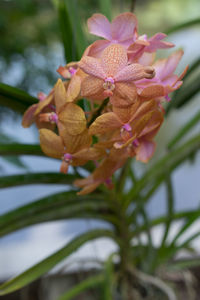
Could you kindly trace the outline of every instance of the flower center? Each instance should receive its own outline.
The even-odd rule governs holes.
[[[56,123],[56,125],[58,121],[58,117],[56,113],[52,112],[51,114],[50,112],[49,119],[50,123]]]
[[[105,80],[104,85],[103,83],[103,88],[106,90],[113,91],[115,88],[114,79],[111,77],[107,77]]]
[[[63,160],[68,163],[71,163],[72,161],[72,155],[68,153],[65,153],[63,156]]]
[[[71,67],[69,68],[69,72],[71,75],[72,76],[75,74],[77,70],[75,68]]]

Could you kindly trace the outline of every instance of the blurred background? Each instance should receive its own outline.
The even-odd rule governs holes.
[[[35,96],[41,91],[47,95],[59,76],[56,71],[59,66],[66,64],[61,38],[57,13],[51,0],[0,0],[0,81],[7,84],[20,88]],[[0,282],[19,273],[61,247],[72,237],[81,232],[85,231],[89,228],[98,226],[98,222],[88,221],[76,221],[72,220],[47,223],[28,228],[9,235],[0,239]],[[134,12],[137,16],[139,23],[139,33],[150,36],[158,32],[167,32],[169,28],[200,17],[200,0],[148,0],[126,1],[114,0],[112,4],[112,18],[122,12],[130,11],[134,6]],[[200,206],[200,155],[198,154],[194,159],[181,165],[172,175],[176,204],[176,210],[187,210]],[[48,185],[31,185],[0,190],[0,214],[55,192],[68,190],[65,186]],[[175,132],[180,128],[200,109],[200,94],[196,92],[190,102],[182,108],[170,113],[157,138],[158,147],[155,156],[149,164],[150,165],[166,151],[166,146]],[[21,116],[4,107],[0,107],[0,143],[9,142],[38,143],[38,133],[36,128],[23,129],[21,125]],[[162,57],[182,47],[185,53],[179,67],[178,72],[182,71],[187,64],[191,64],[199,57],[200,41],[200,26],[196,25],[170,34],[166,39],[177,46],[169,51],[159,51],[158,55]],[[58,172],[60,163],[51,159],[38,157],[0,157],[0,170],[1,176],[28,172],[51,171]],[[98,1],[87,0],[83,1],[73,0],[82,23],[82,27],[89,43],[94,40],[94,36],[90,36],[87,32],[86,21],[94,13],[99,12]],[[96,257],[103,260],[113,248],[113,244],[106,242],[101,244],[93,242],[78,252],[76,258]],[[152,198],[148,205],[148,211],[152,217],[165,213],[165,187],[161,186],[158,191]],[[135,163],[135,172],[139,175],[149,166],[141,163]],[[155,237],[155,243],[159,241],[161,229],[157,227]],[[190,136],[200,131],[200,122],[190,133]],[[198,228],[200,222],[197,221],[191,230]],[[195,240],[195,246],[200,251],[199,241]],[[76,19],[73,24],[76,26]]]

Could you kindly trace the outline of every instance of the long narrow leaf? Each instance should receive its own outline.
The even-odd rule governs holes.
[[[179,108],[183,106],[193,99],[194,96],[200,91],[199,78],[197,75],[196,78],[189,84],[185,84],[175,95],[173,99],[169,104],[166,109],[166,114],[167,114],[174,108]]]
[[[183,145],[176,149],[172,151],[166,155],[151,167],[137,183],[128,193],[125,197],[126,197],[126,205],[128,206],[131,200],[137,197],[137,196],[145,186],[146,191],[147,190],[152,188],[158,179],[159,181],[161,177],[164,180],[166,172],[171,172],[178,166],[183,162],[188,159],[191,155],[197,152],[200,148],[200,135],[197,135],[191,139]]]
[[[193,217],[194,213],[195,215],[198,214],[199,216],[200,212],[200,210],[199,208],[194,210],[188,211],[184,211],[178,212],[173,214],[172,218],[174,222],[180,220],[188,219]],[[149,227],[151,228],[155,226],[157,226],[167,222],[168,216],[164,215],[154,219],[149,223]],[[133,237],[136,236],[146,230],[147,228],[146,224],[140,225],[137,229],[132,231],[132,235]]]
[[[110,20],[111,20],[111,10],[112,12],[111,5],[111,0],[98,0],[99,2],[99,4],[100,12],[104,15]]]
[[[200,111],[198,112],[197,113],[193,118],[183,126],[174,138],[170,141],[168,145],[168,149],[170,150],[186,135],[200,120]]]
[[[77,175],[69,174],[56,173],[52,173],[48,172],[49,173],[29,173],[17,175],[13,175],[5,176],[0,177],[0,188],[6,188],[16,186],[28,185],[33,184],[72,184],[72,183],[76,178],[77,180]]]
[[[117,223],[118,221],[114,215],[113,216],[112,210],[102,196],[97,194],[84,196],[77,196],[75,192],[65,192],[61,193],[58,193],[44,198],[13,210],[1,216],[0,217],[0,237],[10,233],[28,226],[33,225],[40,223],[58,220],[76,219],[91,218],[95,219],[96,218],[104,220],[113,224]]]
[[[173,27],[168,29],[167,31],[166,29],[166,34],[169,34],[183,29],[188,28],[192,26],[199,25],[200,23],[200,18],[195,18],[197,19],[194,19],[190,21],[179,24]]]
[[[10,143],[8,144],[0,144],[0,155],[5,156],[7,156],[12,155],[10,156],[17,155],[30,155],[45,156],[41,149],[39,145],[33,144],[24,144],[14,143]]]
[[[67,63],[70,62],[76,58],[76,52],[74,48],[74,43],[73,32],[69,16],[68,12],[66,8],[65,1],[63,0],[54,0],[53,2],[57,10],[58,14],[58,20],[59,22],[61,35],[64,48],[65,58]]]
[[[37,98],[34,98],[24,91],[14,87],[1,83],[0,84],[0,105],[8,107],[20,113],[23,113],[30,105],[38,102]]]
[[[10,293],[19,289],[33,281],[47,272],[64,259],[68,257],[77,250],[83,245],[89,241],[102,237],[114,238],[113,233],[108,230],[99,229],[93,230],[83,234],[75,238],[58,251],[51,255],[45,259],[24,272],[16,277],[8,281],[0,286],[0,295],[4,295]]]
[[[173,221],[172,217],[174,214],[174,196],[172,180],[170,175],[167,175],[166,180],[167,199],[167,220],[165,224],[165,229],[163,237],[161,244],[161,248],[163,247],[165,243],[168,236],[169,231],[171,226],[172,221]]]
[[[74,1],[68,0],[64,0],[71,24],[72,29],[73,33],[75,36],[75,44],[76,50],[78,57],[78,59],[80,59],[84,51],[88,45],[85,38],[81,21],[78,9],[79,7],[77,1],[78,0],[72,0]]]
[[[60,296],[57,300],[68,300],[75,299],[76,296],[87,290],[91,288],[98,287],[96,286],[102,285],[104,278],[103,274],[96,274],[98,275],[93,275],[93,276],[86,279],[81,282],[74,287],[72,288],[64,294]]]

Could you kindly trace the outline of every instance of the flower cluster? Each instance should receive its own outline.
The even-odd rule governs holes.
[[[33,105],[25,112],[22,123],[24,127],[28,127],[35,121],[39,129],[41,148],[45,154],[51,157],[62,159],[60,171],[66,173],[69,166],[81,166],[90,161],[94,162],[95,170],[88,178],[75,180],[75,186],[82,188],[79,194],[86,194],[91,192],[103,183],[112,188],[112,182],[111,177],[116,170],[123,166],[129,157],[134,157],[143,162],[148,162],[155,150],[154,138],[158,131],[164,119],[164,110],[161,103],[170,100],[168,94],[179,88],[186,70],[178,77],[174,72],[183,54],[181,49],[165,59],[155,60],[155,54],[157,50],[173,47],[172,43],[164,41],[165,34],[159,33],[149,38],[145,35],[139,36],[137,30],[137,19],[133,13],[124,13],[116,17],[111,24],[104,15],[94,14],[88,21],[89,32],[104,39],[96,41],[87,48],[79,62],[72,62],[63,67],[59,67],[57,71],[65,80],[59,79],[47,97],[42,93],[38,94],[39,102]],[[88,111],[82,109],[80,104],[81,98],[87,103]]]

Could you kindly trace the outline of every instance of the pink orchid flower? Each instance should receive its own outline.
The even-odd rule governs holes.
[[[125,98],[130,102],[134,102],[137,97],[134,81],[145,78],[151,78],[155,75],[154,70],[151,66],[143,66],[139,64],[128,64],[128,59],[126,49],[122,46],[118,44],[110,44],[102,53],[100,59],[88,56],[84,56],[79,63],[79,67],[86,73],[89,75],[82,82],[81,88],[81,92],[82,96],[94,100],[102,100],[106,98],[117,94],[119,96]]]
[[[169,42],[163,41],[162,41],[166,36],[166,34],[162,33],[158,33],[148,39],[146,34],[138,37],[134,43],[128,48],[128,57],[130,62],[135,62],[145,53],[143,52],[151,53],[156,52],[158,48],[159,49],[165,49],[169,48],[174,47],[174,44]]]
[[[136,38],[137,32],[137,20],[135,15],[129,12],[127,13],[123,13],[118,16],[110,23],[104,15],[100,14],[95,14],[90,18],[89,18],[87,23],[88,27],[90,33],[104,38],[106,40],[99,40],[92,44],[89,48],[89,53],[86,55],[98,57],[103,50],[111,44],[116,43],[120,44],[127,48],[127,47],[133,43]]]
[[[151,79],[143,79],[136,82],[135,83],[137,87],[140,96],[145,99],[148,100],[148,99],[152,99],[152,97],[162,97],[164,96],[169,102],[170,98],[168,96],[168,94],[179,88],[182,84],[183,83],[181,79],[183,78],[186,72],[188,67],[187,66],[180,76],[174,74],[174,72],[181,58],[182,58],[183,52],[182,50],[178,50],[170,55],[168,58],[164,59],[157,60],[152,66],[155,70],[155,77]]]

